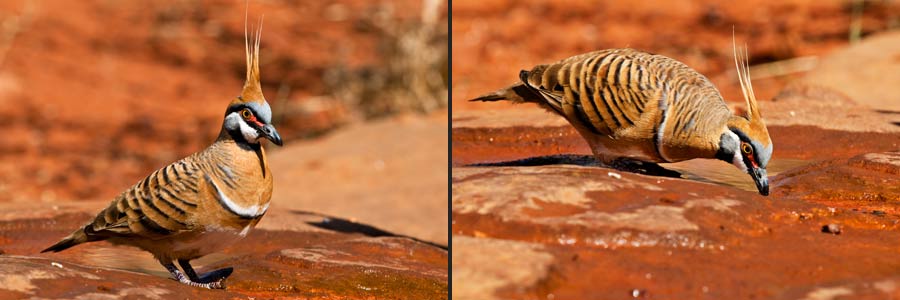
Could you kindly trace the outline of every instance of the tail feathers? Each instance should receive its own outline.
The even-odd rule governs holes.
[[[41,251],[41,253],[50,252],[59,252],[80,244],[91,241],[85,232],[83,228],[77,230],[67,237],[50,247]]]
[[[498,91],[489,94],[483,95],[473,99],[469,100],[473,102],[477,101],[486,102],[490,102],[504,100],[508,100],[508,97],[503,94],[505,93],[499,93],[502,91]]]
[[[532,102],[539,103],[543,102],[543,98],[536,91],[522,83],[511,86],[470,100],[471,101],[476,101],[489,102],[505,100],[514,102],[515,103]]]

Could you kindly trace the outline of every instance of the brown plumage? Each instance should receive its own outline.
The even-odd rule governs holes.
[[[91,222],[42,252],[57,252],[85,242],[107,240],[115,244],[135,246],[151,253],[181,282],[195,286],[210,288],[223,288],[222,280],[230,274],[230,269],[221,270],[206,277],[197,276],[188,261],[218,250],[244,236],[257,224],[268,208],[273,186],[273,178],[260,139],[268,139],[281,146],[281,138],[271,124],[271,111],[260,89],[258,58],[260,32],[258,29],[252,43],[247,40],[247,78],[240,96],[236,97],[227,108],[221,132],[215,142],[207,148],[154,172],[121,194]],[[173,261],[178,261],[185,273],[179,272]]]
[[[536,66],[530,70],[520,72],[520,82],[504,89],[473,99],[477,101],[509,100],[517,103],[532,102],[567,119],[587,141],[596,157],[607,164],[626,159],[648,162],[674,162],[697,158],[719,158],[754,173],[752,166],[762,170],[762,177],[772,149],[768,133],[757,108],[743,52],[735,52],[735,60],[749,110],[748,116],[734,116],[714,85],[704,76],[682,63],[670,58],[630,49],[609,49],[574,56],[555,63]],[[756,182],[761,193],[768,193],[768,186],[763,177]],[[750,153],[735,154],[743,143],[753,146]]]

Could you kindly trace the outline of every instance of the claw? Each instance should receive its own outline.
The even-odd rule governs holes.
[[[225,287],[224,280],[233,272],[233,268],[224,268],[210,272],[198,277],[193,269],[186,260],[180,260],[178,261],[184,270],[184,272],[182,272],[170,262],[161,262],[162,265],[171,273],[175,280],[190,286],[211,289],[224,289]]]

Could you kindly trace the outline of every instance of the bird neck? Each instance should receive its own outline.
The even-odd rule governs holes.
[[[265,178],[268,174],[268,168],[267,157],[264,149],[261,145],[261,143],[249,143],[245,141],[240,133],[233,133],[223,127],[215,143],[209,148],[217,148],[217,151],[224,151],[232,153],[231,155],[245,155],[249,154],[253,155],[257,158],[262,175]]]
[[[216,142],[223,141],[231,141],[235,143],[242,149],[252,151],[259,151],[261,148],[261,144],[258,142],[254,143],[247,141],[241,132],[239,128],[234,129],[230,131],[223,123],[223,125],[217,138]]]

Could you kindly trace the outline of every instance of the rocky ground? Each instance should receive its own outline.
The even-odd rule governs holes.
[[[594,166],[587,144],[560,118],[530,105],[513,106],[505,103],[467,103],[462,100],[510,83],[520,66],[538,63],[535,58],[575,49],[561,34],[579,23],[556,23],[555,48],[538,51],[538,40],[550,39],[552,28],[532,26],[528,40],[509,37],[508,42],[526,50],[519,55],[501,55],[508,45],[478,48],[479,42],[453,44],[463,53],[472,53],[476,64],[453,61],[469,73],[456,73],[452,130],[452,240],[453,296],[460,299],[900,299],[900,124],[896,110],[898,73],[889,71],[900,66],[900,32],[876,34],[853,46],[797,47],[818,55],[816,67],[802,74],[761,80],[761,108],[776,149],[770,167],[771,196],[758,196],[748,176],[721,162],[701,161],[663,165],[683,173],[683,178],[647,176]],[[474,39],[506,36],[514,31],[489,25],[498,8],[464,1],[454,12],[454,35]],[[733,76],[699,63],[729,99],[740,99]],[[697,3],[677,12],[645,7],[633,13],[608,17],[622,19],[693,13]],[[487,1],[506,10],[505,14],[525,20],[539,11],[533,2],[522,6]],[[745,10],[747,15],[763,16],[760,11],[772,13],[771,20],[779,20],[777,10],[769,6]],[[671,27],[647,25],[665,32],[691,26],[689,22],[667,20]],[[645,45],[615,34],[616,30],[599,30],[602,38]],[[697,47],[703,48],[702,37],[718,39],[721,35],[696,28]],[[722,8],[725,21],[742,20],[731,8]],[[547,20],[575,8],[555,6]],[[787,26],[808,37],[815,28]],[[625,9],[609,3],[603,7],[608,14]],[[756,48],[757,41],[749,42],[751,55],[772,42]],[[479,66],[494,64],[499,67],[474,71]],[[823,22],[830,15],[823,13],[813,22]],[[808,10],[828,11],[822,6],[811,5]],[[772,29],[764,26],[749,36]],[[573,20],[590,18],[574,13]],[[645,28],[629,27],[638,34]]]
[[[98,241],[53,254],[37,253],[85,223],[121,191],[154,170],[208,145],[219,131],[225,106],[240,90],[244,71],[243,32],[245,1],[176,1],[140,2],[20,0],[0,2],[0,130],[7,133],[0,141],[0,299],[446,299],[448,291],[447,180],[447,111],[392,116],[376,120],[360,119],[352,106],[329,93],[329,73],[383,69],[379,24],[416,19],[423,8],[420,1],[371,2],[367,1],[297,2],[250,1],[250,20],[265,14],[261,53],[262,87],[273,109],[276,127],[285,139],[285,148],[267,146],[275,184],[270,211],[246,239],[221,253],[202,258],[194,264],[200,271],[234,267],[225,290],[209,291],[177,284],[147,253]]]

